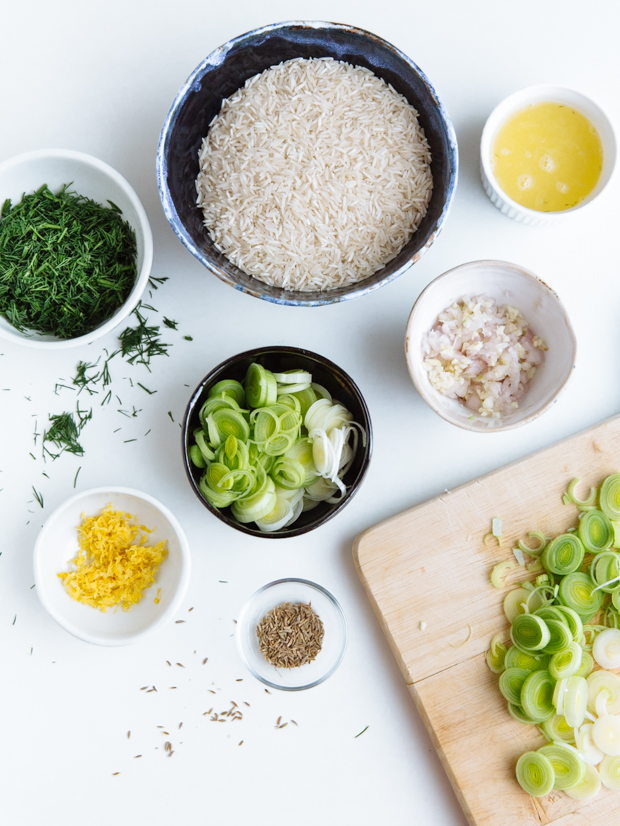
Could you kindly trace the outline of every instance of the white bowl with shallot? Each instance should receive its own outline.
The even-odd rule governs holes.
[[[521,426],[537,418],[556,401],[572,373],[576,355],[576,338],[566,311],[555,292],[532,272],[515,264],[494,260],[483,260],[463,264],[439,276],[428,285],[415,302],[407,324],[405,350],[408,369],[416,390],[435,412],[450,423],[474,432],[497,432]]]

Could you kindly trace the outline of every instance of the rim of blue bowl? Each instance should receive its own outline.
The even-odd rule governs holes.
[[[354,497],[364,481],[372,457],[373,443],[372,423],[368,407],[360,389],[348,373],[326,357],[304,348],[277,345],[254,348],[235,355],[225,360],[212,369],[201,381],[190,396],[183,418],[181,433],[181,442],[185,472],[192,489],[202,505],[221,521],[227,525],[245,534],[266,539],[285,539],[303,535],[317,529],[335,517]],[[366,445],[359,448],[365,452],[357,478],[348,486],[345,496],[325,513],[310,524],[296,527],[294,522],[292,526],[273,532],[263,532],[253,523],[239,523],[229,513],[229,507],[219,511],[209,503],[202,494],[193,472],[193,466],[189,458],[188,443],[190,422],[197,408],[200,397],[208,386],[221,378],[220,373],[246,359],[256,358],[266,353],[289,355],[299,355],[316,361],[335,375],[340,375],[353,391],[365,419],[364,425],[366,430]]]
[[[164,123],[159,141],[156,160],[156,177],[163,210],[167,220],[178,238],[194,257],[221,280],[240,291],[273,303],[292,306],[322,306],[347,300],[366,295],[393,281],[413,266],[431,246],[441,231],[451,208],[458,180],[458,148],[455,130],[443,103],[426,75],[413,60],[392,44],[372,32],[351,25],[324,21],[293,20],[264,26],[244,33],[228,41],[211,52],[190,75],[177,94]],[[302,291],[285,291],[296,295],[291,298],[267,295],[261,291],[261,281],[256,278],[257,288],[253,290],[237,282],[224,270],[208,259],[196,245],[182,223],[175,206],[167,183],[168,175],[167,149],[171,134],[186,97],[196,82],[200,81],[209,66],[220,66],[231,49],[240,42],[267,33],[275,32],[293,27],[347,31],[369,38],[390,50],[415,71],[423,82],[441,114],[449,146],[449,160],[452,170],[443,207],[435,226],[424,245],[407,261],[396,270],[380,280],[364,287],[364,279],[343,294],[339,293],[329,296],[330,290],[323,291],[322,298],[310,297],[317,294],[309,291],[306,298]]]

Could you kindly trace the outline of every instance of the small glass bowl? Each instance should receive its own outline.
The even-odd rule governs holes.
[[[242,660],[253,675],[268,686],[285,691],[299,691],[319,685],[335,672],[343,658],[347,643],[347,627],[343,610],[334,596],[318,584],[302,579],[289,578],[271,582],[259,589],[249,600],[243,608],[237,624],[237,643]],[[324,625],[324,636],[321,650],[315,660],[300,667],[288,669],[273,667],[260,652],[256,630],[257,626],[266,613],[284,602],[310,604]]]

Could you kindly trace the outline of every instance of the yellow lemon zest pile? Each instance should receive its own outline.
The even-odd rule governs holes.
[[[80,547],[79,553],[71,562],[76,566],[75,570],[58,574],[72,598],[105,612],[108,607],[121,605],[126,612],[141,599],[143,590],[149,587],[154,582],[158,567],[167,555],[166,539],[153,546],[146,546],[147,535],[153,531],[142,525],[129,524],[128,520],[134,520],[135,516],[115,510],[110,502],[102,511],[100,515],[86,518],[82,515],[82,524],[77,528]],[[138,543],[132,544],[142,531]]]

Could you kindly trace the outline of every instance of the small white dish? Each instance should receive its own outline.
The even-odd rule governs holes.
[[[483,186],[490,200],[502,213],[515,220],[528,225],[548,225],[556,222],[566,216],[583,208],[593,202],[609,183],[615,167],[617,150],[614,129],[609,119],[600,107],[588,97],[569,88],[552,85],[536,85],[517,91],[502,101],[493,111],[487,120],[483,130],[480,148],[480,167]],[[491,161],[494,142],[499,129],[509,118],[529,105],[543,102],[556,102],[573,107],[589,119],[597,131],[601,141],[603,153],[603,167],[597,184],[590,194],[572,208],[557,212],[543,212],[527,208],[517,203],[504,192],[495,179]]]
[[[576,355],[576,338],[567,314],[556,293],[529,270],[511,263],[493,260],[483,260],[463,264],[439,276],[428,285],[415,302],[407,324],[405,346],[407,366],[416,390],[435,412],[450,423],[474,432],[500,432],[523,425],[537,418],[555,402],[572,374]],[[423,342],[442,311],[465,296],[490,295],[499,305],[508,304],[519,309],[533,332],[544,340],[548,347],[543,363],[538,368],[515,413],[498,418],[482,417],[457,400],[448,398],[433,387],[423,366]]]
[[[34,550],[34,572],[37,593],[44,607],[60,625],[75,636],[89,643],[111,646],[117,646],[134,643],[170,621],[182,603],[189,583],[191,563],[189,546],[182,527],[169,509],[149,494],[125,487],[94,488],[75,495],[58,508],[48,519],[39,533]],[[156,544],[163,539],[167,540],[167,556],[160,565],[154,583],[144,591],[141,600],[128,611],[110,608],[105,612],[76,601],[68,594],[58,573],[71,570],[71,563],[79,549],[77,527],[85,516],[97,515],[110,502],[116,510],[135,514],[138,522],[153,530],[148,539],[148,544]],[[158,605],[153,601],[161,588]]]
[[[335,672],[344,657],[347,643],[347,627],[343,610],[333,595],[316,583],[301,579],[290,578],[274,581],[264,586],[253,595],[242,610],[237,622],[237,645],[243,662],[255,677],[270,687],[287,691],[299,691],[319,685]],[[324,625],[324,635],[321,650],[313,661],[297,668],[277,668],[269,663],[260,651],[256,630],[258,625],[266,613],[284,602],[310,604]]]
[[[33,151],[16,156],[0,164],[0,206],[9,197],[15,206],[25,194],[33,193],[45,183],[54,192],[58,192],[64,184],[71,184],[74,191],[103,205],[110,199],[122,210],[122,218],[130,223],[135,233],[137,245],[137,277],[133,288],[127,299],[114,315],[101,325],[87,334],[71,339],[62,340],[50,335],[43,335],[38,333],[22,334],[0,315],[0,336],[23,346],[40,349],[60,350],[88,344],[106,334],[124,320],[137,305],[147,285],[151,270],[153,257],[153,238],[147,215],[137,194],[123,176],[106,163],[90,155],[70,150],[49,149]]]

